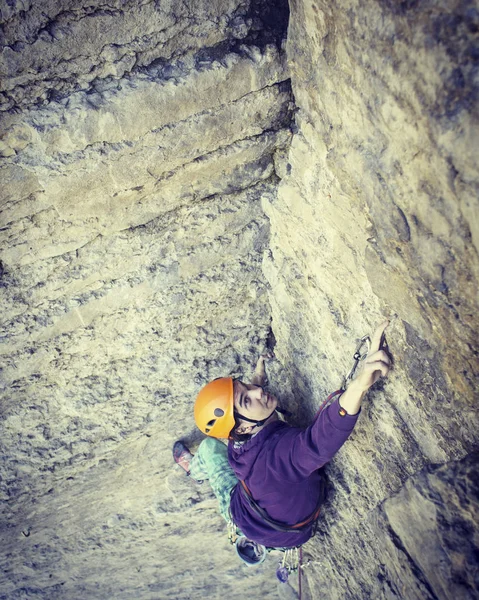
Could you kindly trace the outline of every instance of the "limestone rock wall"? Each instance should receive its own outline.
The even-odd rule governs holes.
[[[229,546],[211,489],[192,486],[171,460],[171,447],[178,437],[198,438],[192,416],[192,401],[202,385],[214,376],[247,374],[270,334],[270,310],[262,272],[262,256],[269,240],[269,222],[261,208],[261,198],[277,194],[274,155],[289,145],[292,98],[281,42],[286,26],[287,5],[243,2],[78,3],[63,1],[2,4],[1,105],[0,217],[2,337],[0,484],[2,505],[0,598],[185,598],[222,597],[235,589],[240,564]],[[270,575],[241,572],[245,591],[265,591]]]
[[[477,597],[477,355],[478,224],[477,219],[477,4],[467,0],[411,2],[292,0],[287,42],[284,46],[289,8],[285,2],[89,2],[12,0],[1,5],[0,106],[0,290],[1,294],[0,477],[1,509],[0,600],[46,599],[297,598],[297,581],[276,585],[273,555],[256,571],[242,566],[227,543],[224,525],[208,485],[196,486],[172,464],[171,447],[176,438],[199,442],[191,414],[194,395],[207,380],[226,374],[247,377],[259,351],[274,345],[277,359],[270,365],[270,385],[300,424],[307,424],[327,393],[338,387],[350,366],[356,341],[386,315],[392,319],[388,338],[396,365],[389,379],[370,394],[353,435],[329,467],[329,498],[315,538],[305,546],[303,598],[354,599],[468,599]]]
[[[324,513],[320,535],[308,546],[311,562],[306,570],[312,598],[477,598],[477,534],[472,523],[477,514],[474,468],[464,468],[464,485],[449,475],[449,489],[438,484],[426,492],[422,486],[430,465],[444,464],[437,473],[454,472],[457,459],[473,462],[471,453],[477,446],[478,306],[478,185],[477,4],[470,2],[328,2],[303,0],[292,2],[287,51],[296,105],[296,130],[288,157],[276,166],[282,179],[278,199],[262,203],[271,223],[271,242],[263,267],[271,288],[270,298],[277,357],[286,370],[277,372],[277,392],[287,392],[301,422],[307,422],[328,392],[338,388],[351,363],[357,340],[387,316],[392,320],[388,337],[396,365],[388,381],[370,394],[351,439],[330,466],[331,501]],[[448,538],[465,531],[464,551],[459,559],[457,541]],[[443,517],[457,512],[457,520]]]
[[[251,3],[237,0],[226,0],[219,2],[197,1],[194,5],[173,0],[167,2],[116,0],[106,3],[69,0],[43,0],[39,2],[12,0],[1,4],[2,52],[0,67],[2,73],[0,110],[33,104],[49,104],[80,90],[92,92],[104,83],[153,67],[174,77],[174,70],[169,63],[176,58],[193,53],[200,65],[203,59],[201,52],[209,48],[219,49],[218,58],[222,55],[220,45],[224,44],[223,50],[237,40],[274,41],[284,28],[287,6],[283,3]]]

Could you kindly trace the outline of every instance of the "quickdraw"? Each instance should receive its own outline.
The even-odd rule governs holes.
[[[351,369],[348,374],[344,377],[341,385],[341,389],[345,390],[350,381],[354,378],[359,363],[365,359],[369,353],[371,342],[369,335],[364,335],[360,340],[353,355],[353,365]],[[367,349],[364,352],[364,347]]]
[[[299,579],[301,575],[300,571],[302,559],[302,548],[300,545],[299,547],[287,548],[284,549],[282,558],[279,563],[276,573],[278,580],[283,583],[287,582],[290,574],[297,571],[299,572]]]
[[[228,534],[228,538],[231,545],[235,544],[239,536],[237,528],[234,522],[230,519],[229,519],[227,523]]]
[[[283,556],[279,563],[276,573],[278,580],[282,583],[287,583],[290,573],[297,572],[298,574],[298,599],[302,600],[302,576],[303,554],[302,546],[291,548],[283,549]]]

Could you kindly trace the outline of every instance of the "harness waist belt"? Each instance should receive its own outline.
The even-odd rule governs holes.
[[[324,500],[324,479],[322,476],[318,505],[312,514],[306,519],[297,524],[291,525],[276,521],[270,517],[264,509],[259,506],[252,496],[250,491],[243,480],[240,480],[240,490],[243,496],[247,501],[253,512],[274,529],[277,531],[291,533],[300,533],[306,530],[313,523],[318,519],[320,512],[320,508]]]

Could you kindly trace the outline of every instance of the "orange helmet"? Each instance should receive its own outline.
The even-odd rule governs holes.
[[[219,378],[209,383],[201,389],[197,397],[194,408],[194,415],[195,421],[200,430],[207,435],[218,438],[227,438],[235,424],[234,411],[233,378]]]

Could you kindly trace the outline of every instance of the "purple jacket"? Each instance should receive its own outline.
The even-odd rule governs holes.
[[[281,421],[275,421],[268,425],[254,437],[241,446],[230,441],[228,447],[228,460],[238,479],[244,480],[255,500],[273,520],[292,525],[303,521],[313,513],[318,503],[321,477],[317,470],[328,462],[346,441],[354,427],[359,415],[340,417],[338,399],[320,413],[311,426],[303,430],[292,427]],[[247,537],[268,547],[293,547],[306,542],[312,535],[313,524],[304,531],[287,533],[274,530],[258,517],[249,506],[237,484],[232,493],[230,507],[233,521]]]

